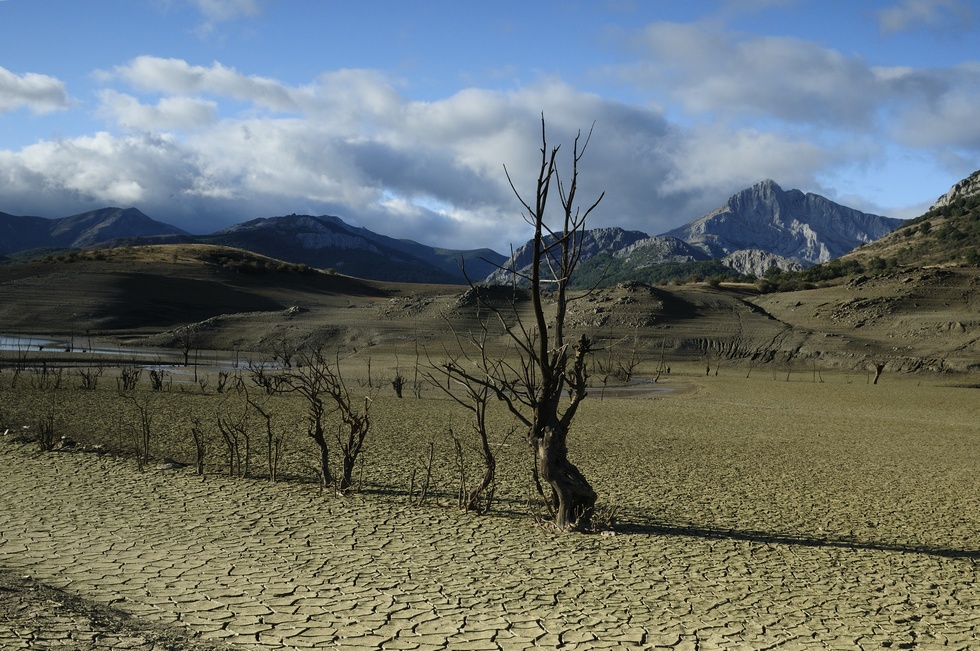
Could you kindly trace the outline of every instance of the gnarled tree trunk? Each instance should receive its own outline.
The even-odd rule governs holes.
[[[567,433],[560,421],[553,421],[543,427],[532,429],[531,444],[535,452],[536,472],[541,482],[550,487],[551,495],[545,495],[545,499],[550,499],[555,527],[561,531],[589,529],[597,495],[583,473],[568,459],[566,441]]]

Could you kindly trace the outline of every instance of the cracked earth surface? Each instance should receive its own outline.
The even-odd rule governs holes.
[[[656,531],[624,523],[611,536],[553,535],[524,515],[464,516],[449,508],[407,508],[403,502],[377,495],[334,498],[305,485],[196,476],[187,470],[138,472],[130,460],[82,453],[38,454],[34,446],[0,442],[0,568],[8,571],[0,593],[0,649],[312,649],[621,649],[980,649],[980,586],[977,582],[978,554],[975,550],[804,541],[678,529]]]

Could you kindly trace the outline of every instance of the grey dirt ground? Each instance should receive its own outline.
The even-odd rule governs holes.
[[[442,507],[415,509],[377,494],[342,499],[322,494],[309,485],[201,478],[185,471],[137,470],[131,461],[83,453],[39,454],[34,446],[3,442],[0,446],[0,565],[8,573],[0,599],[0,649],[207,649],[209,644],[245,649],[622,649],[980,649],[980,596],[976,552],[855,546],[625,527],[612,536],[553,535],[523,514],[470,517]]]

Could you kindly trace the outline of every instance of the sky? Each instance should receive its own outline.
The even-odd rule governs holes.
[[[504,254],[530,237],[517,194],[531,203],[541,154],[543,116],[548,148],[559,146],[559,176],[568,180],[576,133],[587,146],[578,165],[578,196],[583,209],[604,193],[587,226],[616,226],[657,235],[723,206],[729,196],[766,178],[864,211],[899,218],[917,217],[953,185],[980,167],[980,3],[975,0],[497,0],[493,2],[416,0],[0,0],[0,213],[58,218],[109,206],[136,207],[153,218],[201,235],[250,219],[291,214],[330,215],[386,235],[454,249],[490,247]]]

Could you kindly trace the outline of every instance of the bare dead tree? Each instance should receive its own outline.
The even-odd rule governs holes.
[[[196,333],[191,326],[185,326],[178,329],[175,333],[176,342],[181,352],[183,359],[183,366],[187,368],[190,364],[190,352],[195,349],[197,342],[197,338]]]
[[[551,514],[553,526],[562,531],[589,529],[595,509],[596,493],[582,472],[568,458],[567,438],[572,421],[587,393],[587,360],[592,350],[591,340],[584,333],[574,343],[565,330],[566,313],[570,302],[569,287],[572,275],[581,257],[586,220],[602,199],[604,193],[583,211],[576,202],[578,186],[578,166],[587,148],[591,131],[582,142],[580,133],[575,137],[568,180],[563,182],[558,172],[558,147],[548,148],[544,116],[541,117],[541,156],[534,197],[527,201],[517,189],[505,165],[505,173],[512,190],[523,207],[523,217],[534,230],[530,267],[527,273],[509,268],[515,289],[519,279],[528,284],[532,306],[530,323],[523,318],[515,300],[506,312],[489,301],[484,303],[497,317],[520,357],[519,363],[484,356],[467,358],[468,365],[456,364],[446,367],[447,373],[457,381],[486,386],[527,429],[529,442],[534,454],[533,473],[538,490]],[[547,208],[553,182],[557,187],[561,208],[561,223],[553,228],[547,221]],[[552,301],[546,305],[546,290]]]
[[[871,367],[874,371],[873,381],[871,383],[876,386],[886,366],[886,362],[882,362],[877,360],[871,361]]]
[[[661,343],[661,351],[659,361],[657,368],[657,373],[654,379],[654,383],[658,382],[664,372],[669,372],[667,365],[666,367],[665,359],[666,337],[663,337]]]
[[[401,375],[396,356],[396,363],[395,374],[391,382],[393,389],[400,400],[403,396],[403,390],[407,380]]]
[[[431,482],[432,471],[435,454],[435,446],[434,442],[430,440],[427,446],[427,455],[421,456],[413,470],[410,477],[408,492],[408,501],[410,505],[417,506],[421,506],[427,498]],[[424,477],[418,487],[418,492],[416,495],[416,481],[420,464],[423,468],[424,472]]]
[[[139,396],[131,392],[127,393],[120,390],[118,395],[132,403],[137,412],[136,422],[129,424],[130,434],[134,443],[138,470],[142,471],[149,462],[149,453],[153,416],[149,396],[143,395]]]
[[[250,406],[246,402],[238,419],[224,418],[219,415],[216,419],[219,431],[225,443],[228,459],[228,472],[230,477],[244,478],[248,475],[251,455],[251,444],[249,420],[248,415]]]
[[[430,361],[425,376],[431,385],[439,389],[461,406],[472,413],[471,427],[478,443],[477,450],[483,466],[482,478],[470,486],[466,472],[465,456],[460,435],[450,426],[449,432],[454,444],[458,469],[460,474],[458,502],[461,509],[483,514],[489,511],[492,505],[494,484],[496,473],[496,452],[491,444],[487,416],[491,398],[496,398],[496,392],[492,384],[465,372],[460,366],[463,362],[463,355],[457,354],[441,365],[434,364]],[[476,368],[485,369],[493,365],[488,355],[487,344],[488,331],[485,327],[477,337],[472,337],[468,343],[476,351],[466,360],[476,360]],[[457,337],[457,349],[468,345]]]
[[[251,395],[243,382],[239,380],[245,396],[247,404],[263,418],[265,424],[267,455],[267,460],[269,479],[273,483],[277,481],[279,463],[285,442],[285,436],[273,427],[273,414],[267,407],[260,404],[257,398]]]
[[[324,425],[328,410],[324,402],[327,380],[321,351],[317,350],[303,355],[302,363],[289,374],[282,374],[275,383],[261,383],[268,391],[272,390],[298,393],[307,403],[307,434],[317,446],[320,454],[319,469],[323,486],[330,486],[333,482],[329,462],[330,447],[325,434]],[[263,374],[259,376],[264,380],[268,376]]]
[[[191,433],[194,442],[195,450],[196,474],[203,477],[205,470],[205,462],[207,450],[207,435],[202,426],[200,419],[196,417],[192,420]]]
[[[298,393],[306,400],[308,420],[307,434],[315,441],[320,453],[320,470],[324,485],[329,486],[334,480],[329,464],[330,448],[325,429],[327,416],[337,413],[340,418],[336,439],[341,455],[341,474],[337,481],[337,489],[342,493],[348,492],[353,486],[353,472],[364,441],[370,429],[370,405],[374,395],[364,397],[363,409],[359,407],[340,371],[339,353],[333,364],[328,361],[321,348],[314,348],[299,354],[300,363],[282,377],[278,390]]]
[[[120,392],[128,392],[134,390],[138,383],[142,373],[142,368],[137,366],[130,366],[128,367],[122,367],[117,381],[117,387]]]
[[[632,344],[630,349],[629,356],[624,359],[620,359],[618,363],[620,375],[626,384],[630,382],[640,361],[638,349],[639,346],[638,325],[633,336]]]

